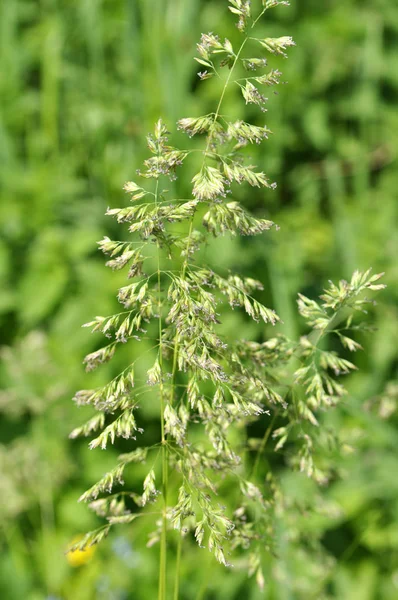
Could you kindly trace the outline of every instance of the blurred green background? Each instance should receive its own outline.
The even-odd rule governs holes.
[[[209,80],[198,85],[193,55],[201,32],[213,31],[234,40],[239,35],[223,0],[6,0],[0,3],[0,280],[1,284],[0,451],[0,597],[4,600],[148,600],[156,597],[158,549],[145,547],[148,529],[140,524],[122,527],[80,564],[71,564],[64,552],[70,542],[99,522],[85,506],[77,504],[77,497],[115,463],[118,450],[89,452],[85,442],[68,441],[68,433],[85,419],[70,400],[76,390],[105,382],[114,368],[106,365],[99,374],[87,376],[80,361],[97,343],[80,325],[98,314],[109,314],[116,304],[115,295],[122,278],[106,268],[95,241],[118,230],[104,215],[106,208],[128,202],[121,189],[146,157],[145,135],[161,115],[173,131],[177,118],[201,115],[214,109],[218,91]],[[327,597],[345,600],[395,600],[398,596],[398,416],[397,412],[398,178],[398,3],[392,0],[299,0],[287,8],[270,11],[261,28],[264,36],[292,35],[297,43],[288,60],[276,63],[288,83],[270,96],[265,122],[276,133],[264,146],[252,149],[253,161],[279,184],[275,193],[240,190],[247,206],[279,223],[281,231],[253,240],[220,239],[208,249],[208,259],[217,251],[217,263],[265,282],[264,300],[284,319],[280,330],[294,337],[303,332],[295,304],[298,291],[315,296],[329,279],[348,278],[355,268],[385,271],[388,288],[381,296],[372,316],[378,329],[365,342],[365,352],[355,358],[360,369],[349,381],[350,401],[334,412],[331,422],[356,449],[335,465],[340,477],[322,492],[323,516],[307,518],[300,504],[304,495],[318,502],[318,491],[302,478],[281,469],[281,482],[292,498],[289,516],[305,537],[321,541],[313,554],[294,542],[293,523],[281,517],[279,555],[267,560],[265,591],[261,593],[239,565],[230,572],[217,565],[209,554],[186,541],[181,600],[241,599],[297,600]],[[240,117],[248,114],[237,89],[228,95],[225,110]],[[252,334],[252,327],[235,310],[229,324],[242,338]],[[141,417],[156,432],[156,415],[144,408]],[[189,195],[189,183],[176,181],[178,192]],[[250,119],[263,125],[264,116],[250,110]],[[183,147],[189,142],[179,133],[172,140]]]

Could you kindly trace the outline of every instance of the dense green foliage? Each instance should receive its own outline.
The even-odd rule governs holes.
[[[85,443],[68,442],[67,436],[76,423],[76,409],[69,400],[76,389],[89,386],[80,362],[98,343],[79,327],[96,313],[111,314],[116,307],[115,290],[125,278],[104,269],[102,257],[94,250],[96,241],[117,231],[102,215],[125,200],[119,190],[147,156],[144,137],[161,114],[171,124],[184,115],[201,115],[213,110],[220,91],[206,81],[198,86],[192,59],[200,32],[215,30],[235,42],[238,35],[232,20],[225,17],[225,2],[146,0],[138,2],[37,2],[9,0],[0,6],[1,48],[1,181],[0,298],[2,353],[0,407],[2,414],[0,459],[2,500],[1,526],[3,550],[0,565],[0,592],[5,599],[34,598],[153,598],[157,590],[157,552],[144,548],[150,528],[141,523],[108,539],[83,566],[70,566],[63,553],[74,537],[101,523],[76,501],[80,494],[114,465],[117,455],[129,448],[125,442],[112,452],[88,451]],[[292,34],[297,44],[293,60],[283,63],[283,76],[290,84],[279,88],[278,98],[270,94],[267,124],[275,133],[264,147],[251,147],[252,158],[279,186],[273,194],[243,190],[240,196],[253,212],[277,222],[282,229],[265,237],[240,241],[222,237],[206,249],[219,265],[261,280],[266,285],[261,299],[284,319],[278,331],[295,338],[304,328],[295,308],[298,291],[315,298],[330,279],[349,278],[355,268],[385,271],[388,287],[368,319],[378,330],[359,340],[367,350],[355,356],[360,371],[345,381],[351,395],[328,418],[355,450],[335,459],[336,476],[327,489],[317,490],[311,482],[276,463],[293,507],[280,515],[280,542],[276,559],[269,557],[264,595],[239,564],[229,573],[195,546],[187,544],[182,579],[182,598],[320,598],[323,589],[336,598],[396,598],[398,585],[398,513],[395,444],[397,434],[396,389],[397,289],[397,175],[395,158],[398,123],[397,113],[398,7],[388,0],[318,2],[307,0],[280,11],[276,9],[264,26],[264,36]],[[320,539],[328,553],[317,562],[288,541],[300,531],[310,541]],[[223,322],[226,330],[251,339],[257,328],[236,311]],[[140,415],[149,439],[157,439],[157,407],[143,404]],[[106,383],[117,370],[111,365],[90,376],[92,387]],[[316,518],[306,519],[307,500],[323,508]],[[228,110],[240,118],[242,108],[231,95],[226,99]],[[182,198],[191,190],[179,179],[172,185]],[[132,486],[140,486],[145,469],[133,473]],[[210,569],[210,586],[197,592]],[[263,428],[252,432],[254,438],[263,436]],[[186,144],[183,134],[175,140]]]

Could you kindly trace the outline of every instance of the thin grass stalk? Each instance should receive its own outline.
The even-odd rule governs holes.
[[[227,78],[223,87],[214,118],[214,122],[217,121],[226,92],[236,65],[247,41],[249,37],[245,37],[237,53],[234,61]],[[177,360],[179,345],[178,333],[175,338],[174,347],[172,378],[172,402],[174,402],[176,373],[177,371]],[[195,214],[191,217],[190,222],[188,236],[187,252],[182,267],[182,280],[185,280],[186,271],[188,266],[189,256],[189,251],[193,229]],[[175,591],[174,600],[178,600],[179,588],[180,566],[181,540],[181,532],[180,532],[175,578]],[[203,159],[202,168],[206,160],[208,154],[211,141],[211,134],[209,134]],[[254,26],[258,19],[257,19],[253,25]]]
[[[234,61],[227,78],[223,87],[214,118],[215,123],[218,119],[219,115],[224,98],[234,70],[246,43],[249,38],[246,36],[237,53]],[[188,236],[187,252],[182,267],[182,279],[184,280],[189,259],[189,251],[193,229],[193,225],[195,214],[191,217],[190,222]],[[177,359],[179,343],[178,336],[176,336],[173,363],[173,382],[174,382],[177,364]],[[209,149],[211,140],[211,134],[208,135],[206,148],[203,153],[204,157],[203,159],[202,168],[209,153]],[[252,29],[257,22],[259,18],[263,15],[265,11],[263,11],[253,24]]]
[[[165,431],[165,426],[164,411],[165,407],[164,396],[163,369],[162,314],[161,280],[160,253],[159,242],[157,242],[157,273],[158,295],[158,309],[159,313],[158,317],[159,339],[159,362],[162,374],[160,385],[160,408],[161,434],[162,472],[162,490],[163,500],[162,523],[162,529],[160,547],[159,578],[159,600],[165,600],[166,596],[166,580],[167,558],[167,509],[168,465]],[[155,204],[158,204],[159,194],[159,177],[156,182],[155,195]]]
[[[279,414],[279,410],[276,410],[272,418],[268,427],[265,432],[258,450],[256,456],[249,479],[252,480],[256,476],[258,467],[259,466],[259,462],[264,452],[265,448],[273,429],[276,420]]]

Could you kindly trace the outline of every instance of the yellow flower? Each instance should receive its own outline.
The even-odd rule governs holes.
[[[95,552],[96,548],[93,544],[93,546],[87,547],[83,550],[77,550],[73,552],[69,550],[66,554],[66,558],[69,564],[73,567],[78,567],[83,565],[89,562]],[[70,546],[72,546],[81,540],[83,536],[78,536],[73,539]]]

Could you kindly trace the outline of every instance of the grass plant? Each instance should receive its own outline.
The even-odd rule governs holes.
[[[107,214],[126,226],[131,235],[127,240],[104,238],[98,245],[109,258],[107,265],[115,271],[126,269],[131,282],[118,289],[118,299],[125,310],[106,316],[98,316],[85,326],[105,335],[109,342],[87,355],[84,361],[88,372],[110,361],[125,343],[132,347],[128,364],[101,388],[79,391],[75,396],[76,404],[96,409],[90,420],[72,432],[71,437],[93,437],[89,447],[106,449],[119,438],[132,441],[112,469],[80,497],[107,524],[89,533],[71,549],[79,552],[100,542],[114,526],[126,525],[145,517],[155,521],[149,544],[160,543],[158,600],[167,600],[174,581],[173,599],[179,599],[182,547],[187,536],[193,535],[200,547],[205,546],[226,568],[242,557],[261,590],[264,586],[263,556],[275,552],[276,530],[281,511],[288,520],[294,512],[288,494],[280,488],[277,466],[273,468],[267,456],[270,444],[287,466],[300,471],[322,486],[334,477],[334,455],[348,448],[335,429],[324,426],[324,414],[339,404],[347,392],[340,378],[357,368],[345,355],[362,348],[358,339],[369,326],[353,318],[373,302],[367,295],[385,287],[371,270],[355,271],[350,280],[328,285],[317,302],[300,293],[297,307],[306,324],[307,334],[294,339],[278,331],[279,315],[256,298],[264,290],[261,282],[239,273],[223,272],[204,250],[210,245],[209,236],[257,236],[277,226],[268,219],[252,213],[236,195],[237,187],[266,189],[270,195],[277,185],[250,161],[250,147],[265,142],[271,134],[269,127],[231,116],[225,109],[227,95],[238,92],[250,112],[253,107],[265,113],[268,101],[264,90],[271,92],[282,82],[279,64],[295,44],[290,36],[265,37],[257,31],[262,18],[271,10],[289,3],[275,0],[264,0],[258,10],[245,0],[230,0],[227,7],[236,17],[240,39],[236,44],[213,33],[202,34],[198,47],[199,80],[222,90],[213,111],[200,116],[178,118],[178,129],[190,136],[204,136],[204,144],[181,148],[169,144],[171,134],[161,118],[156,122],[154,133],[147,136],[148,156],[134,179],[123,186],[132,203],[124,208],[109,208]],[[223,328],[226,303],[245,312],[257,325],[255,339],[231,338]],[[139,409],[146,402],[157,403],[160,436],[155,444],[145,445]],[[139,463],[147,464],[141,490],[123,488],[125,472]],[[188,198],[175,196],[173,183],[177,176],[191,180],[192,188]],[[141,380],[136,374],[139,362],[149,357],[152,362]],[[101,58],[93,44],[92,59],[100,69]],[[249,435],[257,426],[264,429],[260,438]],[[170,571],[170,554],[176,554],[174,575]],[[148,354],[139,351],[143,341],[149,342]]]

